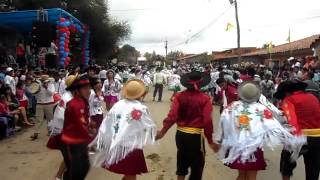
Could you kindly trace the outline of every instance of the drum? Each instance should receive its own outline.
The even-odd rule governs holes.
[[[40,90],[40,83],[36,82],[32,82],[28,88],[28,89],[31,94],[35,94],[39,92]]]

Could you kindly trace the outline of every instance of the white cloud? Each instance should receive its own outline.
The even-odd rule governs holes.
[[[132,29],[132,35],[128,42],[142,52],[151,51],[155,50],[157,53],[164,54],[164,40],[168,40],[170,50],[181,50],[187,53],[198,53],[206,51],[219,50],[236,47],[236,28],[226,33],[225,29],[228,22],[235,25],[234,12],[233,7],[228,11],[198,36],[192,39],[187,43],[183,43],[189,38],[211,22],[230,7],[229,0],[125,0],[109,0],[110,15],[118,19],[128,21]],[[241,31],[241,46],[254,46],[261,47],[263,44],[271,41],[276,44],[281,44],[286,42],[289,28],[291,29],[291,38],[294,40],[320,33],[320,0],[307,0],[303,1],[297,0],[238,0]],[[181,44],[177,46],[174,45]]]

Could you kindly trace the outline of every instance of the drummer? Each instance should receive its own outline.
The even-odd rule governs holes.
[[[50,82],[49,76],[47,75],[41,75],[40,82],[40,88],[39,92],[35,94],[36,100],[37,98],[36,113],[36,119],[39,123],[34,133],[31,137],[32,141],[38,138],[40,128],[41,128],[44,122],[44,116],[45,116],[47,121],[51,120],[53,117],[54,98],[53,98],[55,91],[54,84]]]

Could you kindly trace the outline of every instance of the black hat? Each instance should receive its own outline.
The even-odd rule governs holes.
[[[298,80],[289,80],[281,83],[280,83],[277,89],[277,91],[274,95],[275,98],[280,99],[284,99],[285,97],[285,93],[292,93],[298,91],[303,91],[306,89],[307,85],[308,84]]]
[[[211,78],[209,74],[203,73],[198,71],[195,71],[188,73],[182,76],[181,79],[181,84],[188,89],[190,89],[199,90],[200,88],[205,86],[209,84],[211,80]]]

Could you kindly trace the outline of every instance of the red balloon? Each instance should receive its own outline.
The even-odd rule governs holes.
[[[70,50],[71,49],[67,48],[66,47],[65,52],[70,52]]]
[[[61,23],[62,22],[65,22],[67,20],[64,18],[60,18]]]

